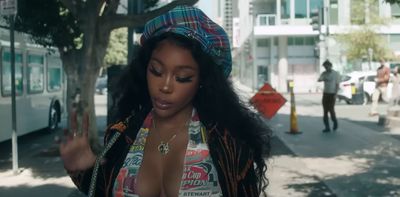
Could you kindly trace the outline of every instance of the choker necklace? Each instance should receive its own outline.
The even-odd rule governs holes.
[[[170,149],[169,144],[172,140],[176,138],[176,137],[180,132],[180,130],[179,130],[166,142],[165,143],[162,139],[159,145],[157,147],[158,151],[164,156],[167,155]],[[155,119],[153,115],[152,121],[153,127],[155,130],[156,128]],[[183,130],[189,123],[190,118],[183,126],[181,130]],[[161,136],[160,137],[161,139]]]

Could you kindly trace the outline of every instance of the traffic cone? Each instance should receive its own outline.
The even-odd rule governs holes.
[[[297,120],[297,116],[295,102],[295,97],[293,89],[294,83],[293,85],[293,81],[291,81],[289,82],[290,94],[291,105],[290,120],[290,131],[287,133],[292,134],[299,134],[301,133],[298,128]]]

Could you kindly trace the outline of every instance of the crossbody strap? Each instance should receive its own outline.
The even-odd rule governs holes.
[[[98,157],[97,157],[93,171],[91,179],[90,184],[88,195],[90,197],[94,197],[95,195],[95,189],[97,178],[98,170],[101,162],[108,151],[114,144],[117,140],[121,134],[120,132],[115,132],[111,139]]]

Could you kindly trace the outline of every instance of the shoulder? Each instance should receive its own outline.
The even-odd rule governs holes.
[[[214,149],[218,152],[223,151],[232,151],[238,153],[246,153],[247,156],[242,155],[240,154],[235,156],[240,157],[248,157],[253,151],[250,147],[245,141],[238,138],[234,136],[230,133],[228,129],[223,129],[216,127],[213,128],[209,130],[210,145],[210,149]]]
[[[212,156],[216,163],[222,171],[222,173],[226,174],[235,175],[232,181],[239,181],[245,178],[251,170],[254,163],[254,151],[248,144],[241,140],[235,137],[226,129],[221,130],[217,129],[211,130],[209,144],[210,152]]]
[[[129,123],[130,118],[131,120],[131,116],[130,116],[123,120],[120,120],[112,124],[110,124],[106,130],[106,132],[104,138],[104,143],[106,144],[114,134],[114,133],[118,133],[116,132],[123,134],[127,130]]]

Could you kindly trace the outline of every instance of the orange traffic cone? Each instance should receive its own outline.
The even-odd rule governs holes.
[[[289,82],[290,94],[291,105],[290,120],[290,131],[287,133],[292,134],[299,134],[301,133],[298,128],[297,120],[297,116],[295,102],[295,96],[293,90],[293,85],[294,87],[293,81],[291,81]]]

